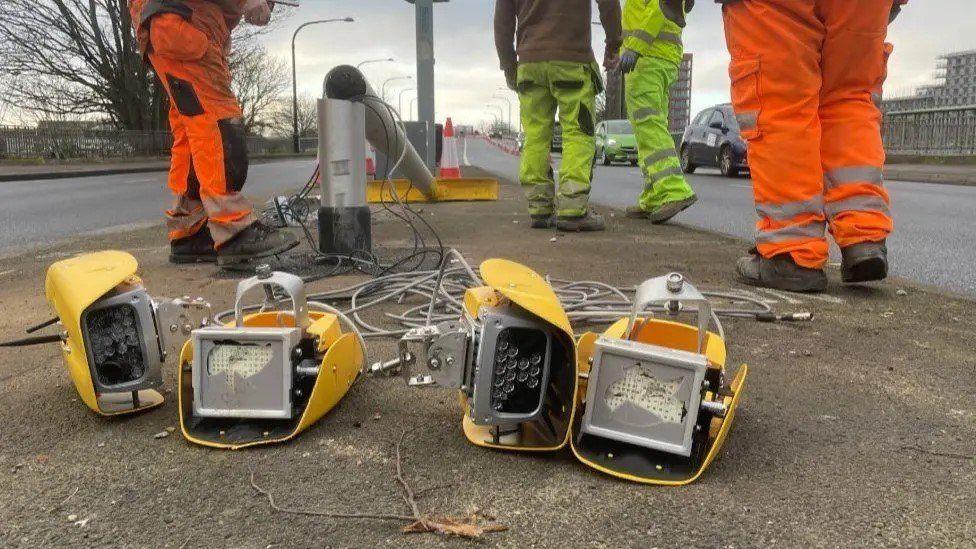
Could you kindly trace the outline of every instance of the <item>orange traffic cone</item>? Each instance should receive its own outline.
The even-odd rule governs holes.
[[[376,175],[376,167],[375,150],[368,142],[366,145],[366,172],[368,179],[375,179]]]
[[[447,118],[443,135],[443,149],[440,167],[440,178],[445,179],[458,179],[462,177],[453,123],[451,118]]]

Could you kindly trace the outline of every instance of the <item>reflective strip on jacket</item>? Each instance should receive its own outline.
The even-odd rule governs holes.
[[[682,28],[675,22],[666,17],[660,5],[660,0],[627,0],[623,12],[624,43],[622,48],[634,51],[643,56],[659,58],[680,64],[684,50],[682,40]]]

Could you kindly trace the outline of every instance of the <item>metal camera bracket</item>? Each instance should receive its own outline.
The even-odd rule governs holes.
[[[274,292],[275,288],[281,288],[292,302],[295,326],[304,330],[310,325],[304,281],[296,275],[280,272],[272,272],[267,265],[258,266],[257,276],[243,280],[238,284],[235,301],[235,322],[238,327],[244,326],[244,308],[243,297],[251,290],[257,287],[263,288],[266,296],[265,309],[276,309],[279,301]]]
[[[698,316],[698,353],[703,354],[707,337],[707,331],[711,318],[711,302],[691,284],[687,282],[679,272],[670,274],[645,281],[637,288],[633,307],[626,332],[626,338],[631,339],[639,314],[651,305],[661,305],[670,311],[679,312],[685,304],[693,304],[697,306]]]
[[[169,357],[178,354],[185,343],[191,336],[193,330],[210,325],[213,314],[212,305],[201,297],[193,298],[185,296],[177,299],[167,299],[160,301],[153,300],[153,304],[155,319],[163,362]]]
[[[401,338],[399,345],[399,364],[401,373],[409,386],[426,386],[435,385],[446,388],[458,388],[465,389],[470,375],[469,369],[473,361],[475,330],[474,325],[468,317],[464,316],[458,321],[453,321],[412,329]]]

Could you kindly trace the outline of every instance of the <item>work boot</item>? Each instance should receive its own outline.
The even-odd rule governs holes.
[[[531,215],[531,222],[530,226],[534,229],[552,229],[555,225],[555,219],[553,215]]]
[[[697,202],[697,195],[693,195],[685,199],[666,203],[645,214],[652,224],[661,224],[665,223],[683,211],[689,208]]]
[[[177,264],[204,263],[212,263],[217,261],[217,253],[214,247],[215,243],[205,223],[202,228],[192,235],[187,237],[171,241],[171,252],[169,258],[170,263]]]
[[[884,280],[888,273],[888,265],[886,241],[876,242],[867,242],[855,244],[841,249],[842,255],[841,269],[843,283],[857,283]]]
[[[261,222],[257,221],[236,235],[230,240],[218,248],[217,253],[219,266],[244,262],[250,260],[281,254],[293,248],[299,244],[298,238],[286,230],[271,228]]]
[[[625,211],[625,215],[627,218],[642,219],[648,219],[648,212],[639,206],[628,206]]]
[[[559,231],[568,232],[593,232],[605,230],[605,223],[603,217],[590,209],[584,216],[570,217],[559,216],[556,221],[556,227]]]
[[[736,265],[737,279],[741,282],[754,286],[794,292],[823,292],[827,286],[827,278],[825,272],[821,269],[811,269],[797,265],[789,254],[783,254],[770,258],[763,258],[754,249],[750,256],[739,259]]]

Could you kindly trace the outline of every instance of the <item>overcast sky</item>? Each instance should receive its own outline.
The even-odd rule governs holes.
[[[331,67],[341,63],[355,64],[366,59],[395,57],[397,62],[367,66],[365,70],[377,89],[383,80],[392,76],[415,74],[414,7],[403,0],[303,0],[302,5],[279,29],[264,39],[276,55],[290,58],[290,35],[300,22],[323,18],[354,16],[356,23],[335,23],[309,27],[298,38],[299,90],[317,95],[321,93],[321,81]],[[492,34],[493,0],[451,0],[435,6],[435,33],[437,109],[438,120],[450,115],[457,121],[473,124],[488,117],[485,105],[505,82],[498,69]],[[888,94],[906,93],[914,86],[930,82],[938,55],[957,50],[976,49],[976,36],[973,32],[972,0],[913,0],[891,28],[889,38],[896,46],[887,87]],[[693,107],[695,111],[728,99],[727,53],[722,29],[720,7],[709,0],[699,0],[685,32],[685,42],[689,51],[695,54]],[[603,31],[594,26],[595,49],[602,52]],[[409,80],[397,83],[397,90],[415,86]],[[405,112],[413,92],[404,94]]]

